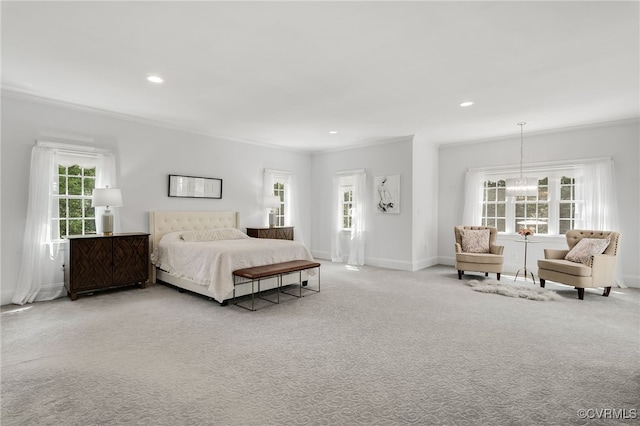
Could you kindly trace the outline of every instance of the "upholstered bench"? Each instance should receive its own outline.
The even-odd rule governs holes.
[[[307,289],[316,292],[320,292],[320,263],[306,260],[294,260],[274,264],[259,266],[240,269],[233,272],[234,282],[233,303],[243,308],[253,311],[255,310],[254,297],[256,293],[254,285],[257,281],[257,290],[258,298],[274,303],[279,303],[279,295],[282,285],[282,276],[297,272],[299,273],[299,295],[287,293],[297,297],[302,297],[302,289],[303,285],[302,278],[302,272],[312,269],[318,268],[318,286],[317,290],[308,287]],[[275,302],[269,299],[263,298],[259,296],[261,279],[277,278],[277,299]],[[251,308],[240,305],[236,300],[236,294],[235,287],[238,285],[251,283]]]

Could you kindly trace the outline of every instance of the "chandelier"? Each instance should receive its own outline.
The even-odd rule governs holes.
[[[512,196],[516,197],[520,196],[524,197],[533,196],[537,196],[538,192],[538,179],[535,177],[524,177],[523,174],[523,127],[527,122],[520,122],[516,124],[520,126],[520,139],[521,143],[520,158],[520,178],[510,178],[505,180],[506,191],[505,192],[506,196]]]

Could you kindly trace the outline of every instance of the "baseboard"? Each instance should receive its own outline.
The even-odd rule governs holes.
[[[624,284],[625,286],[631,288],[640,288],[640,276],[625,275],[623,276]]]
[[[365,260],[365,264],[368,265],[385,268],[399,270],[408,271],[412,271],[412,262],[381,258],[374,258],[367,257]]]
[[[413,267],[412,271],[415,271],[427,268],[433,266],[440,264],[437,257],[430,257],[413,262]]]
[[[0,293],[0,303],[2,306],[12,304],[12,299],[15,292],[16,291],[12,291],[10,292],[4,292]]]
[[[407,271],[415,271],[438,264],[438,258],[435,257],[422,259],[415,262],[404,261],[391,259],[366,257],[365,260],[365,265],[373,266],[391,269]],[[313,258],[329,260],[332,259],[330,253],[321,251],[312,251]]]

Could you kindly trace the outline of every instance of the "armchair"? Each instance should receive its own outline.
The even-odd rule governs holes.
[[[617,251],[620,234],[618,232],[583,230],[571,230],[566,233],[568,249],[564,250],[550,249],[544,249],[545,259],[538,260],[538,273],[541,287],[545,287],[546,280],[573,286],[578,290],[578,298],[583,301],[585,288],[604,287],[603,296],[608,297],[612,286],[615,282],[615,273],[617,258]],[[565,259],[567,255],[580,241],[586,238],[593,239],[609,240],[609,243],[601,254],[594,254],[592,250],[583,252],[580,260],[569,256],[572,260]]]
[[[504,259],[503,254],[504,246],[495,245],[495,241],[497,236],[497,228],[485,226],[455,226],[454,230],[456,242],[455,243],[455,266],[458,271],[458,278],[461,279],[465,271],[484,272],[486,277],[490,273],[496,273],[499,281],[503,267]],[[485,231],[481,234],[484,239],[482,247],[469,247],[474,245],[469,243],[470,239],[475,234],[467,231]],[[486,231],[490,233],[486,239]]]

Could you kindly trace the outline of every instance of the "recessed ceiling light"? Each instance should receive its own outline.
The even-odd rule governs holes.
[[[149,75],[148,77],[147,75],[147,80],[150,82],[158,84],[163,83],[164,80],[160,77],[156,75]]]
[[[466,107],[470,106],[474,104],[474,102],[470,101],[467,101],[460,103],[461,108],[462,107]]]
[[[334,130],[330,131],[329,130],[329,134],[337,134],[338,132]]]

